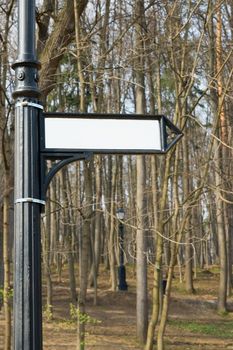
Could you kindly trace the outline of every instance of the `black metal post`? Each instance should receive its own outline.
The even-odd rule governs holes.
[[[119,258],[118,277],[119,282],[118,289],[121,290],[127,290],[128,288],[128,286],[126,282],[126,272],[124,262],[124,228],[123,223],[120,222],[119,225]]]
[[[13,96],[16,102],[15,109],[15,240],[15,245],[14,296],[14,350],[42,350],[41,282],[41,251],[40,228],[40,213],[41,207],[44,203],[41,200],[40,187],[40,179],[39,120],[42,108],[38,101],[40,94],[37,84],[39,64],[36,59],[35,48],[35,0],[18,0],[18,7],[19,13],[18,22],[18,57],[13,66],[16,76],[16,84]]]

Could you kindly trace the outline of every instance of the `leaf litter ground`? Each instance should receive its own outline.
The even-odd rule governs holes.
[[[174,279],[169,315],[169,319],[165,337],[165,350],[216,350],[220,349],[233,350],[233,298],[228,299],[229,312],[224,315],[219,315],[216,310],[217,299],[218,279],[217,268],[214,273],[208,270],[200,271],[194,281],[196,292],[193,296],[186,294],[183,284],[179,281],[178,277]],[[109,288],[108,272],[102,268],[98,278],[98,292],[97,305],[94,305],[94,294],[92,289],[88,289],[87,304],[88,323],[86,327],[86,350],[140,350],[144,348],[136,341],[136,297],[135,274],[132,268],[127,265],[127,280],[129,287],[128,292],[112,292]],[[64,271],[61,284],[57,282],[57,276],[53,275],[54,309],[54,315],[53,320],[47,321],[45,312],[43,326],[43,350],[51,350],[68,349],[77,350],[77,334],[76,323],[72,318],[72,314],[70,306],[68,271]],[[4,338],[4,327],[3,310],[0,314],[0,350],[3,350]],[[149,284],[151,289],[153,272],[149,270]],[[45,300],[45,287],[42,294]]]

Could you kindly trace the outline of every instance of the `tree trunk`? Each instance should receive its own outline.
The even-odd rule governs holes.
[[[193,264],[192,248],[191,244],[192,242],[191,227],[191,220],[190,216],[188,216],[186,224],[185,235],[185,288],[187,293],[193,294],[194,292],[193,281],[193,268],[192,270]],[[190,171],[189,166],[189,162],[187,132],[186,133],[183,138],[183,144],[182,142],[183,150],[183,169],[184,167],[183,176],[183,193],[184,199],[187,198],[190,191],[190,182],[189,175]],[[190,211],[191,212],[192,211],[188,208],[185,209]]]
[[[40,88],[44,98],[48,95],[50,91],[54,89],[56,82],[56,72],[64,53],[64,48],[72,41],[75,28],[74,25],[74,5],[72,0],[66,0],[63,9],[58,13],[58,17],[53,30],[46,41],[43,45],[43,51],[38,53],[39,58],[42,64],[42,68],[40,74]],[[89,0],[81,0],[77,2],[78,12],[79,18],[84,10]]]
[[[46,318],[50,321],[53,317],[53,307],[52,294],[53,296],[52,289],[51,268],[51,253],[50,255],[51,247],[51,212],[50,210],[51,206],[49,201],[46,206],[46,210],[45,214],[43,218],[43,229],[44,233],[43,242],[44,242],[43,247],[43,253],[44,271],[46,283],[46,293],[47,291],[46,300],[46,307],[45,305],[46,313]]]
[[[223,203],[220,194],[220,187],[222,183],[220,174],[219,173],[219,169],[218,167],[215,174],[216,180],[216,216],[217,224],[218,246],[219,258],[220,278],[219,282],[218,301],[218,311],[222,313],[226,312],[227,289],[227,257],[226,252],[227,254],[226,243],[226,237],[224,220]]]
[[[9,176],[9,171],[6,170],[5,175],[5,189],[6,193],[4,197],[3,204],[3,250],[4,272],[4,286],[3,297],[4,305],[5,327],[5,333],[4,350],[11,350],[11,297],[10,274],[10,262],[9,239],[9,189],[10,185]]]
[[[63,168],[62,170],[61,168],[60,179],[60,185],[62,190],[61,193],[61,200],[63,207],[62,211],[64,228],[64,235],[65,245],[67,252],[67,257],[69,276],[70,291],[70,295],[71,301],[73,305],[76,305],[77,300],[76,283],[74,264],[74,260],[72,248],[72,230],[70,225],[69,227],[69,222],[72,222],[71,218],[69,214],[69,209],[67,208],[70,202],[70,198],[68,198],[67,177],[67,168]]]
[[[145,213],[146,209],[145,200],[145,156],[141,156],[137,156],[136,166],[137,170],[137,185],[136,204],[137,226],[136,245],[137,243],[136,260],[137,267],[136,268],[137,300],[136,304],[137,320],[137,337],[142,344],[146,342],[148,323],[147,275],[146,247],[145,232]],[[136,37],[135,42],[135,48],[137,56],[135,60],[136,93],[135,95],[136,103],[136,113],[141,114],[145,113],[146,104],[145,100],[144,61],[143,54],[144,56],[144,48],[143,39],[144,33],[143,31],[145,18],[144,15],[144,0],[137,0],[135,4],[136,8],[135,10],[138,20],[135,24]]]
[[[94,305],[98,304],[97,303],[97,278],[99,267],[100,262],[101,244],[101,220],[102,216],[101,209],[102,184],[101,169],[101,158],[99,155],[97,158],[96,156],[95,169],[96,198],[95,203],[95,223],[93,239],[92,245],[93,253],[93,259],[89,280],[91,285],[94,285]]]
[[[7,72],[9,68],[9,52],[8,47],[10,40],[9,35],[12,23],[11,22],[11,18],[14,2],[12,1],[7,1],[2,7],[2,16],[1,20],[3,26],[1,32],[0,78],[0,158],[0,166],[3,171],[1,175],[3,178],[3,191],[2,195],[3,203],[3,215],[2,220],[3,226],[2,239],[3,247],[2,245],[3,269],[3,301],[5,321],[5,333],[4,350],[11,350],[11,296],[10,271],[10,231],[9,227],[10,217],[9,213],[10,207],[11,180],[12,178],[11,165],[12,167],[11,159],[12,151],[11,147],[12,143],[12,130],[10,130],[10,126],[8,118],[11,111],[10,101],[7,96],[8,82]]]
[[[223,181],[223,173],[227,170],[228,166],[227,155],[227,148],[222,144],[217,150],[217,159],[216,163],[217,167],[215,176],[216,178],[216,210],[218,233],[218,241],[220,264],[220,279],[219,284],[218,307],[218,311],[222,312],[226,312],[227,286],[227,279],[228,275],[227,270],[227,257],[226,236],[224,220],[224,213],[225,207],[222,201],[221,196],[221,189],[226,188],[226,184]],[[227,126],[224,105],[222,74],[221,70],[222,68],[222,23],[221,6],[221,2],[222,1],[218,0],[217,5],[218,5],[217,16],[216,39],[216,65],[217,75],[218,97],[218,108],[220,128],[220,138],[224,143],[228,143]]]
[[[109,233],[108,250],[109,257],[110,273],[111,289],[112,291],[116,291],[117,287],[116,264],[116,257],[115,250],[116,246],[115,233],[115,220],[114,220],[116,208],[115,204],[116,184],[116,176],[117,172],[116,157],[115,158],[112,165],[111,184],[111,195],[110,210],[110,214],[109,221],[110,219],[109,229],[110,229]]]
[[[4,265],[2,262],[0,265],[0,290],[3,291],[4,287]],[[3,262],[3,234],[0,234],[0,261]],[[3,227],[3,203],[1,203],[0,214],[0,227],[4,228]],[[1,311],[3,304],[3,293],[0,293],[0,311]]]
[[[80,290],[78,300],[78,335],[77,350],[83,350],[85,347],[85,324],[86,306],[85,308],[86,300],[86,296],[88,280],[88,273],[90,246],[91,219],[92,215],[92,168],[91,164],[85,161],[84,164],[84,178],[85,176],[84,185],[85,201],[84,205],[83,216],[83,226],[80,255],[81,253],[80,262]]]

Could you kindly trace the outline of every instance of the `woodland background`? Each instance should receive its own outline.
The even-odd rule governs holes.
[[[85,323],[80,321],[85,314],[85,303],[88,284],[94,288],[96,304],[98,301],[98,272],[101,265],[107,269],[110,289],[117,292],[117,271],[119,251],[117,208],[124,207],[126,214],[124,222],[125,237],[124,248],[126,263],[135,267],[137,292],[136,303],[137,337],[147,350],[152,349],[155,334],[158,349],[162,350],[173,274],[176,267],[188,293],[194,293],[193,279],[196,269],[216,265],[220,267],[217,309],[220,313],[227,311],[227,298],[232,293],[232,239],[233,219],[232,144],[233,2],[229,0],[170,1],[166,0],[94,0],[42,0],[37,2],[37,53],[41,63],[40,82],[43,103],[47,111],[158,114],[164,114],[185,133],[182,140],[165,155],[157,156],[94,156],[91,160],[73,163],[60,171],[55,177],[49,187],[45,212],[42,216],[42,250],[43,278],[46,283],[45,311],[48,317],[53,318],[53,284],[50,271],[56,270],[61,279],[64,266],[68,266],[70,289],[70,301],[78,311],[78,349],[84,349]],[[14,76],[11,66],[17,55],[17,9],[15,0],[2,0],[0,6],[0,205],[0,274],[1,304],[5,319],[5,350],[9,350],[11,341],[13,235],[14,107],[12,96]],[[147,266],[153,267],[153,289],[149,316],[147,277]],[[167,283],[165,297],[161,298],[161,279],[166,277]]]

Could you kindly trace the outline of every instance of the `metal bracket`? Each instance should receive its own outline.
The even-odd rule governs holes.
[[[39,104],[32,102],[27,101],[23,101],[21,102],[17,102],[15,105],[15,107],[19,107],[21,106],[25,107],[28,106],[37,108],[42,110],[44,109],[42,105],[40,104]]]
[[[56,154],[52,154],[52,157],[50,157],[50,154],[45,152],[46,153],[41,153],[41,194],[42,198],[46,199],[46,192],[51,181],[55,174],[63,167],[75,161],[85,160],[89,160],[92,156],[93,155],[91,152],[75,153],[77,154],[67,153],[62,155],[58,153],[56,158]],[[47,174],[46,173],[46,166],[45,161],[51,159],[57,159],[55,158],[59,159],[59,162],[54,164]]]
[[[28,197],[24,198],[20,198],[15,200],[15,204],[20,203],[35,203],[43,205],[44,205],[47,203],[43,200],[34,198]]]

